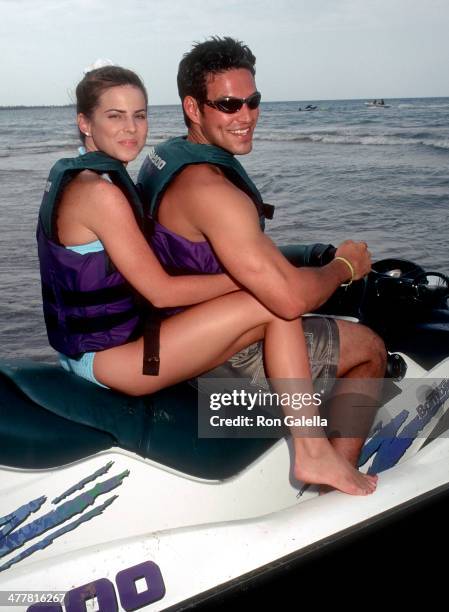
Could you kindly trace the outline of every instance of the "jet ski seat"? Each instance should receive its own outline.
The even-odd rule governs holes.
[[[207,479],[224,479],[237,474],[275,443],[275,439],[217,439],[197,438],[197,391],[186,382],[151,395],[137,398],[99,387],[54,365],[27,361],[12,362],[0,362],[0,464],[17,468],[40,469],[58,467],[112,447],[117,446],[190,475]]]

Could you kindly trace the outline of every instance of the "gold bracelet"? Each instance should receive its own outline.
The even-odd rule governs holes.
[[[342,284],[341,286],[349,286],[353,281],[355,276],[355,272],[353,266],[349,260],[344,257],[340,256],[338,256],[333,259],[335,260],[340,260],[344,262],[347,266],[349,269],[351,273],[351,279],[347,282]]]

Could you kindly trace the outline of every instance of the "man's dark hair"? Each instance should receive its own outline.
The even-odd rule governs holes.
[[[256,59],[249,47],[242,42],[229,37],[214,36],[201,43],[194,43],[193,49],[184,55],[179,65],[177,78],[178,92],[182,102],[186,96],[191,96],[196,99],[201,109],[207,97],[207,80],[210,74],[218,74],[231,69],[248,69],[254,77]],[[185,124],[189,127],[190,121],[183,110]]]

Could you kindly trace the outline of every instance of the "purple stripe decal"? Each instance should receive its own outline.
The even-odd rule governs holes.
[[[52,502],[53,504],[57,504],[64,499],[70,495],[78,490],[82,490],[85,485],[108,472],[114,462],[110,461],[104,466],[92,474],[83,479],[78,483],[74,485],[69,489],[56,498]]]
[[[91,489],[71,500],[64,503],[56,509],[50,512],[2,539],[0,543],[0,557],[23,545],[27,541],[42,534],[52,528],[72,518],[74,515],[82,513],[87,507],[93,504],[98,496],[109,492],[115,488],[121,485],[124,478],[129,475],[129,471],[127,470],[116,476],[103,482],[98,483]]]
[[[50,534],[45,538],[22,552],[0,567],[0,572],[8,569],[15,564],[37,551],[45,548],[52,543],[57,538],[73,530],[82,524],[102,514],[103,510],[113,503],[118,496],[113,496],[107,500],[101,505],[83,515],[78,519],[66,525],[60,529]]]
[[[0,532],[0,545],[4,537],[25,520],[33,513],[40,509],[40,508],[45,502],[47,498],[42,496],[20,507],[8,515],[0,518],[0,525],[4,525]]]

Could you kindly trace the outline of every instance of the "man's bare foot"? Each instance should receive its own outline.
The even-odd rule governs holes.
[[[363,438],[330,438],[329,441],[333,448],[350,463],[353,467],[357,468],[360,452],[366,439]],[[328,485],[321,484],[319,488],[319,494],[320,496],[333,491],[336,489]]]
[[[363,474],[355,468],[331,446],[327,439],[296,439],[296,460],[294,472],[296,478],[306,483],[326,485],[352,495],[368,495],[375,491],[377,484],[377,476]]]

